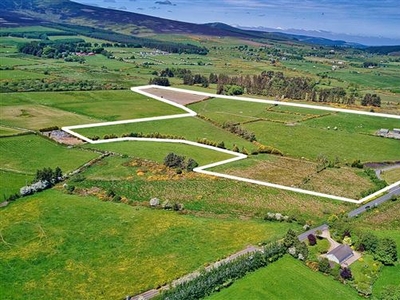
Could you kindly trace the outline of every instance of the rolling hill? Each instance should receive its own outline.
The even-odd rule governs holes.
[[[3,0],[0,4],[0,13],[3,19],[0,23],[4,26],[37,25],[59,24],[87,26],[131,36],[158,34],[186,34],[229,37],[233,37],[264,42],[302,43],[331,46],[355,46],[342,41],[333,41],[328,39],[303,37],[289,34],[269,32],[265,32],[253,30],[245,30],[220,23],[200,24],[195,24],[154,17],[136,13],[116,10],[85,5],[66,0]]]

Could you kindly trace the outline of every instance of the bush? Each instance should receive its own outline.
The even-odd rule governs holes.
[[[323,273],[327,274],[330,273],[331,268],[330,267],[330,263],[328,259],[326,258],[321,258],[318,263],[318,270]]]
[[[307,236],[309,243],[310,244],[308,245],[313,246],[317,244],[317,240],[315,236],[316,235],[310,234]]]

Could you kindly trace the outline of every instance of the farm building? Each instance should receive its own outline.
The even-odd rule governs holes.
[[[326,258],[327,256],[328,260],[341,264],[343,263],[354,255],[353,251],[352,250],[348,245],[343,244],[333,249],[332,251],[328,252]]]

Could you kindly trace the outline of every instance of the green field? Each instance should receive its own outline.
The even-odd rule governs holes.
[[[20,172],[33,175],[37,169],[42,169],[46,167],[56,168],[58,166],[66,173],[75,169],[92,159],[99,156],[99,154],[68,147],[57,144],[40,136],[35,135],[28,135],[4,138],[0,138],[0,151],[2,154],[0,157],[0,164],[2,169],[4,170]]]
[[[218,99],[214,99],[191,105],[190,108],[222,124],[226,122],[241,122],[243,127],[255,133],[258,141],[266,145],[272,146],[280,150],[286,155],[294,157],[304,157],[314,161],[320,153],[331,159],[338,157],[341,162],[350,162],[357,158],[363,161],[373,161],[398,160],[400,157],[397,149],[400,145],[399,140],[385,139],[374,136],[375,132],[382,128],[398,128],[399,120],[387,118],[383,118],[340,113],[330,113],[325,111],[281,106],[272,107],[265,104]],[[333,130],[336,126],[337,130]]]
[[[182,113],[181,109],[175,107],[130,91],[129,89],[124,91],[105,91],[83,92],[46,92],[24,93],[10,93],[6,94],[5,99],[2,103],[4,113],[1,118],[2,123],[37,129],[44,127],[57,125],[62,126],[82,124],[104,121],[112,121]],[[20,112],[23,110],[27,111],[25,116]]]
[[[244,299],[260,300],[265,299],[274,299],[278,300],[285,299],[313,299],[317,300],[322,299],[363,299],[357,295],[357,292],[349,287],[322,274],[311,270],[301,262],[288,256],[286,256],[268,266],[247,275],[244,278],[237,281],[230,287],[212,295],[206,299],[214,300],[223,299],[239,300]]]
[[[389,183],[394,183],[400,180],[400,168],[395,168],[397,169],[388,170],[384,171],[381,175],[384,180]]]
[[[311,223],[323,221],[327,215],[340,213],[348,210],[355,205],[347,203],[279,190],[241,182],[235,182],[225,179],[220,179],[191,172],[178,175],[174,170],[168,171],[161,165],[162,159],[157,163],[145,160],[136,161],[128,158],[106,158],[85,171],[82,176],[87,179],[81,182],[75,182],[72,178],[70,183],[80,189],[89,190],[94,186],[102,191],[114,190],[116,194],[127,198],[129,203],[147,203],[148,199],[155,197],[175,203],[182,203],[188,211],[192,211],[196,213],[209,213],[221,216],[227,215],[242,218],[262,218],[269,212],[279,212],[296,218],[301,225],[307,221]],[[177,150],[177,154],[185,154]],[[143,155],[146,159],[149,155]]]
[[[231,155],[212,150],[184,144],[174,143],[148,142],[132,141],[127,141],[123,142],[119,142],[98,144],[88,144],[83,147],[110,151],[135,157],[138,157],[152,160],[161,163],[163,163],[165,157],[172,152],[187,158],[193,158],[201,165],[203,165],[232,158],[234,157]]]
[[[0,169],[0,202],[1,202],[9,197],[10,196],[19,193],[20,188],[32,182],[34,176],[31,174],[26,174],[6,171]]]
[[[286,155],[297,157],[304,157],[314,161],[320,154],[327,156],[331,161],[337,156],[341,162],[351,162],[356,159],[360,159],[362,162],[375,161],[395,161],[400,158],[399,151],[400,141],[392,139],[386,139],[378,137],[361,134],[354,134],[344,131],[338,130],[336,131],[327,129],[310,127],[305,123],[301,123],[294,126],[289,126],[271,122],[264,121],[255,123],[247,124],[243,127],[254,132],[261,143],[269,145],[279,149]]]
[[[0,211],[0,230],[3,241],[0,245],[0,293],[3,299],[41,299],[45,298],[58,299],[117,299],[156,287],[203,266],[244,248],[249,244],[253,244],[276,235],[282,235],[290,225],[283,223],[268,224],[251,221],[227,220],[204,218],[182,215],[172,212],[135,207],[119,204],[101,202],[91,197],[81,197],[64,194],[55,190],[50,190],[27,198],[21,199]]]
[[[167,134],[182,137],[188,140],[193,141],[204,138],[218,143],[223,141],[226,147],[232,149],[234,144],[238,145],[240,149],[244,146],[250,150],[254,145],[247,141],[239,137],[201,119],[192,117],[186,117],[184,118],[136,123],[108,126],[79,129],[75,131],[87,137],[99,136],[101,138],[107,134],[114,134],[120,137],[122,134],[134,132],[139,133],[156,133]]]

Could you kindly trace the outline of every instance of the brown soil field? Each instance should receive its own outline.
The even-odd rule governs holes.
[[[142,89],[146,92],[166,99],[182,105],[186,105],[204,100],[208,98],[207,96],[203,96],[190,93],[189,91],[187,92],[180,92],[162,89],[156,88],[150,88],[146,89]]]

